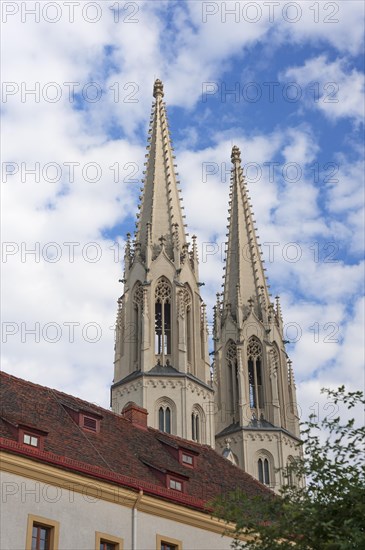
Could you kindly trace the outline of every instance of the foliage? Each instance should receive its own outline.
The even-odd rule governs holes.
[[[300,458],[285,471],[286,483],[279,497],[270,496],[253,498],[238,492],[221,499],[215,503],[215,514],[226,520],[236,524],[236,541],[231,545],[235,548],[246,548],[250,550],[288,550],[340,550],[361,549],[365,548],[365,463],[364,459],[365,439],[365,428],[356,426],[354,419],[342,421],[339,415],[334,418],[328,417],[318,424],[312,416],[302,427],[303,451]],[[322,390],[335,405],[342,403],[348,410],[365,403],[363,392],[346,392],[343,385],[335,391],[327,389]],[[243,542],[238,537],[244,534],[250,535],[250,540]],[[325,432],[325,442],[320,440]]]

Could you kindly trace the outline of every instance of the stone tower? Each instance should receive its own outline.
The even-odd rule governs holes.
[[[215,308],[214,329],[214,352],[215,357],[216,449],[250,474],[277,491],[283,483],[282,474],[277,472],[277,468],[285,468],[298,454],[299,426],[294,379],[290,361],[285,350],[282,315],[278,296],[275,305],[271,302],[247,190],[243,174],[239,149],[235,145],[232,150],[232,167],[230,188],[228,237],[223,295],[218,294]]]
[[[143,184],[141,192],[134,242],[128,234],[125,252],[124,292],[118,301],[114,370],[114,382],[111,389],[112,409],[119,414],[131,401],[148,410],[148,424],[153,427],[185,438],[214,446],[214,401],[210,370],[207,336],[207,324],[205,306],[200,296],[199,287],[197,243],[193,235],[191,247],[187,240],[176,171],[175,157],[170,139],[162,82],[156,79],[153,92],[155,100],[152,108]]]

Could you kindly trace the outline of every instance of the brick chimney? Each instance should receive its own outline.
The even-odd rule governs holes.
[[[122,416],[127,420],[137,427],[147,429],[147,422],[148,412],[146,409],[139,406],[135,402],[131,402],[126,405],[122,411]]]

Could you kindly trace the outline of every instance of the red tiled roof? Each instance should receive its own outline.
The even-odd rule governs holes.
[[[152,428],[140,429],[121,416],[75,397],[15,377],[1,372],[0,397],[1,401],[0,428],[0,445],[3,449],[63,468],[137,490],[141,488],[147,493],[152,494],[196,508],[202,509],[217,496],[239,488],[249,495],[272,494],[268,489],[242,470],[232,464],[209,447],[166,434]],[[17,442],[15,425],[20,423],[49,433],[45,438],[43,451]],[[87,431],[78,426],[67,411],[65,406],[76,410],[87,411],[101,417],[100,432]],[[184,494],[168,489],[157,474],[158,470],[188,477]],[[171,444],[173,448],[183,447],[198,453],[196,468],[192,469],[180,464],[171,451]]]

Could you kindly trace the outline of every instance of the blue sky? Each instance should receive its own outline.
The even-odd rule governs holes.
[[[108,390],[113,374],[113,328],[121,286],[123,245],[126,232],[133,229],[142,174],[154,78],[162,78],[190,235],[198,235],[202,291],[210,316],[223,271],[222,252],[225,240],[231,146],[237,143],[241,151],[273,296],[280,293],[303,419],[320,400],[320,387],[346,384],[353,389],[363,387],[363,249],[364,193],[363,170],[364,92],[363,38],[364,2],[338,2],[119,2],[119,12],[110,9],[114,2],[79,2],[72,15],[64,2],[44,3],[2,3],[3,88],[2,93],[3,306],[2,363],[5,371],[109,406]],[[34,16],[29,11],[32,7],[40,12]],[[36,169],[36,177],[26,170]]]

